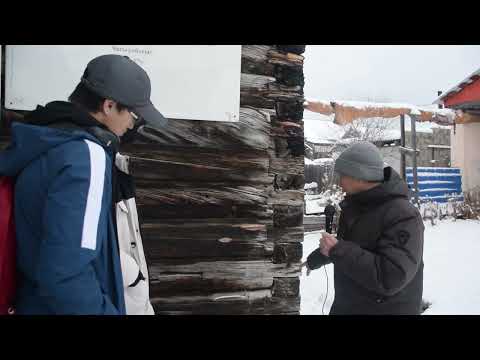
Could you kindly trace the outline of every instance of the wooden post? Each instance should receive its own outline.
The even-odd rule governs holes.
[[[406,161],[405,152],[401,151],[400,152],[400,166],[401,176],[406,182]],[[401,123],[401,130],[400,128],[401,134],[401,147],[405,147],[405,115],[402,114],[400,117]]]
[[[411,125],[412,147],[413,150],[412,155],[412,165],[413,171],[414,189],[415,193],[414,194],[415,203],[418,205],[419,201],[418,192],[418,181],[417,164],[417,160],[416,133],[416,120],[415,116],[411,115],[410,114],[411,121]]]

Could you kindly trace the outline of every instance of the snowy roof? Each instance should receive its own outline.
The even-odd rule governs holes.
[[[451,147],[447,145],[427,145],[428,148],[435,148],[446,149],[450,149]]]
[[[319,158],[321,159],[310,160],[310,159],[305,157],[305,165],[318,165],[330,163],[334,162],[335,161],[331,158]]]
[[[316,143],[324,143],[328,141],[335,142],[339,139],[344,135],[346,129],[339,125],[333,123],[333,118],[322,116],[327,119],[324,120],[313,117],[304,118],[304,129],[305,137],[310,141]]]
[[[473,82],[475,80],[472,78],[480,77],[480,69],[479,69],[474,72],[464,79],[459,83],[444,93],[433,102],[435,104],[441,104],[443,103],[445,98],[453,94],[454,93],[460,92],[463,88],[465,86]]]
[[[458,115],[453,109],[443,109],[433,108],[429,106],[420,106],[403,103],[383,103],[337,100],[328,102],[323,100],[307,100],[304,107],[311,112],[318,113],[329,116],[334,114],[334,122],[341,125],[347,124],[357,119],[378,117],[379,118],[394,118],[403,115],[415,116],[417,121],[429,121],[444,124],[453,124]],[[330,106],[327,106],[329,102]]]
[[[314,143],[334,143],[339,142],[348,143],[352,141],[351,139],[343,139],[346,131],[347,127],[335,124],[329,116],[327,121],[312,119],[310,117],[304,119],[304,132],[307,140]],[[389,119],[389,123],[384,130],[379,132],[377,141],[387,141],[396,140],[401,138],[400,127],[400,119],[398,116],[397,118]],[[416,122],[416,133],[432,133],[434,128],[450,129],[450,126],[444,126],[430,122]],[[405,131],[411,131],[411,121],[405,121]],[[361,131],[363,127],[357,124],[356,128]]]

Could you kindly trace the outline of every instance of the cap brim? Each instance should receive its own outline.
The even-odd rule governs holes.
[[[160,129],[166,125],[169,120],[163,116],[153,105],[150,101],[147,105],[139,107],[132,109],[140,116],[145,120],[147,126]]]

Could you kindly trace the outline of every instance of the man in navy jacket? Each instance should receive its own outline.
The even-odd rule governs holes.
[[[57,101],[38,107],[21,122],[12,124],[12,144],[0,154],[0,174],[15,177],[15,210],[18,280],[16,310],[17,314],[126,314],[114,211],[115,168],[114,161],[120,137],[144,123],[157,127],[163,126],[166,120],[150,102],[151,87],[149,77],[143,69],[127,57],[116,55],[105,55],[93,59],[88,65],[79,83],[67,102]]]

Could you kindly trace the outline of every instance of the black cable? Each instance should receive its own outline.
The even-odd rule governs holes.
[[[327,281],[327,289],[323,305],[322,306],[322,315],[326,315],[324,313],[324,308],[328,295],[329,288],[328,279],[328,274],[326,269],[326,265],[323,266],[324,269]]]

